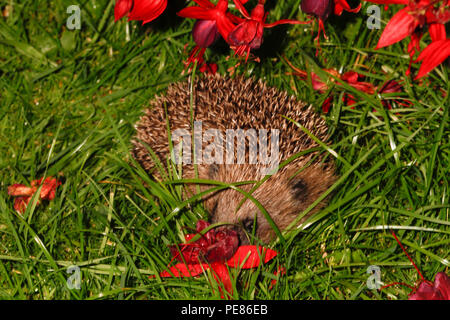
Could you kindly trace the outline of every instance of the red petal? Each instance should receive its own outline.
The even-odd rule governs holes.
[[[313,89],[322,93],[326,91],[328,89],[327,84],[322,81],[319,76],[312,72],[311,75],[311,81]]]
[[[440,272],[436,274],[434,286],[439,290],[444,300],[450,300],[450,277],[448,277],[444,272]]]
[[[167,5],[167,0],[151,0],[153,1],[145,0],[134,0],[134,5],[129,15],[129,20],[142,20],[144,24],[149,22],[157,18],[165,9]]]
[[[192,0],[195,2],[200,6],[205,8],[207,9],[211,9],[215,7],[216,6],[209,1],[207,0]]]
[[[434,24],[430,24],[428,29],[431,37],[432,41],[445,40],[446,40],[446,31],[445,26],[444,24],[436,23],[432,23]]]
[[[345,73],[342,76],[342,80],[343,80],[349,83],[349,84],[353,84],[358,82],[359,73],[352,71],[350,71]]]
[[[332,97],[328,97],[323,103],[322,105],[322,109],[324,113],[328,113],[330,109],[331,105]]]
[[[131,9],[133,2],[133,0],[116,0],[114,11],[115,17],[115,21],[117,21],[127,14]]]
[[[22,184],[14,184],[8,187],[8,195],[13,196],[31,196],[36,190],[33,188],[31,188]]]
[[[251,19],[251,18],[248,12],[245,8],[240,0],[233,0],[233,3],[234,1],[236,7],[240,12],[246,19]]]
[[[20,196],[22,197],[17,197],[14,202],[14,208],[18,213],[22,214],[25,212],[26,208],[32,197],[30,196]]]
[[[419,286],[418,290],[407,299],[410,300],[443,300],[443,298],[439,291],[434,288],[431,284],[426,281],[423,281]]]
[[[228,17],[227,15],[220,15],[216,20],[217,25],[219,32],[226,41],[228,41],[228,39],[230,32],[236,27]]]
[[[450,55],[450,39],[448,40],[441,40],[433,42],[424,49],[420,54],[417,61],[423,61],[415,80],[424,76],[441,63]]]
[[[232,285],[228,268],[225,264],[217,262],[211,264],[211,268],[213,271],[213,275],[216,281],[218,282],[219,286],[219,290],[221,294],[221,297],[224,298],[224,294],[221,285],[225,288],[228,293],[232,294],[233,290],[232,289]]]
[[[201,259],[205,256],[207,250],[203,250],[202,247],[198,246],[194,244],[179,244],[178,247],[174,245],[169,246],[169,249],[173,257],[179,261],[183,263],[185,262],[188,264],[196,264],[200,261],[198,260]]]
[[[402,87],[400,83],[394,80],[389,80],[383,84],[379,90],[379,93],[382,94],[391,93],[395,93],[402,92]]]
[[[416,51],[420,51],[420,40],[422,36],[422,33],[416,33],[416,32],[411,35],[409,44],[408,45],[408,49],[407,49],[410,56],[410,59],[413,59],[412,58],[416,52]]]
[[[201,232],[201,231],[211,225],[209,224],[211,223],[206,222],[208,221],[202,220],[198,220],[196,226],[196,230],[197,232]]]
[[[240,17],[234,15],[229,12],[226,12],[226,17],[234,24],[239,24],[245,21],[246,21],[246,20]]]
[[[239,239],[237,234],[234,230],[225,229],[221,231],[218,231],[216,235],[215,242],[206,248],[207,250],[206,258],[208,262],[219,262],[223,263],[233,256],[237,249],[239,244]]]
[[[189,18],[205,20],[215,20],[214,16],[211,12],[211,10],[208,10],[201,7],[188,7],[181,10],[177,13],[177,15],[182,17]]]
[[[361,2],[356,8],[352,9],[351,8],[347,2],[346,0],[335,0],[335,2],[334,13],[339,16],[341,15],[344,10],[349,12],[356,13],[360,11],[361,7]]]
[[[193,277],[198,275],[202,273],[204,269],[205,270],[210,268],[208,264],[189,264],[187,265],[183,263],[179,263],[169,269],[169,271],[164,271],[160,273],[161,278],[162,277]]]
[[[344,94],[343,98],[342,99],[345,105],[348,106],[354,105],[356,102],[354,96],[350,94]]]
[[[58,179],[49,177],[47,178],[46,178],[44,182],[40,193],[40,197],[43,199],[49,200],[53,200],[55,197],[56,188],[62,183],[56,180]]]
[[[200,240],[206,240],[206,245],[210,245],[215,242],[215,235],[216,233],[214,229],[210,229],[209,231],[204,234]],[[210,223],[206,221],[202,220],[199,220],[196,225],[196,231],[199,233],[205,229],[206,228],[210,226]]]
[[[391,19],[386,26],[380,38],[376,48],[377,49],[391,45],[397,42],[402,40],[413,33],[416,28],[419,24],[419,21],[416,20],[413,15],[409,14],[410,9],[411,8],[407,7],[397,12]]]
[[[240,246],[235,253],[234,256],[227,261],[226,264],[231,267],[245,269],[253,268],[259,266],[261,262],[266,263],[275,257],[278,253],[274,250],[253,245],[248,245],[244,246]]]
[[[253,41],[257,34],[258,23],[254,21],[249,20],[242,23],[237,26],[229,33],[228,40],[229,43],[234,46],[246,45]]]
[[[209,63],[204,63],[199,69],[199,71],[203,73],[207,73],[213,75],[217,72],[218,68],[217,64],[216,63],[212,63],[208,64]]]

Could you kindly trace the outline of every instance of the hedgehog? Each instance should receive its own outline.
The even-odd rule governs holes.
[[[229,183],[246,182],[238,187],[256,199],[280,230],[284,230],[307,208],[335,182],[336,178],[334,165],[331,160],[319,151],[318,144],[305,133],[296,123],[307,129],[320,140],[326,142],[329,138],[326,123],[315,111],[313,107],[278,89],[267,85],[263,82],[240,76],[229,78],[217,74],[204,76],[195,80],[182,81],[170,85],[165,94],[154,98],[135,126],[136,133],[132,141],[132,156],[157,179],[161,179],[149,149],[153,151],[162,163],[167,163],[168,158],[182,163],[182,179],[195,178]],[[277,238],[273,228],[255,202],[235,188],[224,188],[206,194],[201,200],[209,214],[211,223],[222,223],[238,232],[240,244],[247,244],[255,237],[265,244]],[[170,150],[169,138],[174,139],[173,134],[179,131],[191,133],[191,138],[182,137],[177,145],[185,146],[192,142],[190,154],[197,154],[198,150],[206,152],[208,145],[215,141],[215,149],[202,161],[188,161],[182,148],[176,150],[175,141]],[[270,154],[275,161],[270,163],[258,153],[251,154],[250,148],[256,145],[250,140],[259,132],[267,133],[265,149],[270,145]],[[301,223],[325,206],[328,196],[297,223]],[[214,186],[203,184],[187,188],[193,193],[210,189]],[[231,132],[247,133],[240,142],[236,139],[224,139]],[[194,140],[199,133],[205,136],[209,131],[209,139]],[[257,182],[265,178],[257,188],[253,188]],[[260,151],[264,139],[260,136]],[[249,153],[241,153],[248,149]]]

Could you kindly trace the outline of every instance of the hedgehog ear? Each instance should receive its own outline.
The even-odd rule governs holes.
[[[292,185],[291,186],[294,197],[298,200],[301,201],[305,200],[308,196],[308,186],[305,180],[301,178],[297,178],[292,181]]]

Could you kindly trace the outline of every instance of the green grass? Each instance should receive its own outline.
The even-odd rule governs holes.
[[[189,42],[193,20],[174,19],[174,12],[168,12],[155,22],[142,27],[138,22],[114,22],[112,1],[81,0],[82,30],[65,29],[66,9],[73,1],[0,0],[4,15],[0,19],[0,299],[219,299],[220,295],[207,275],[192,279],[165,279],[147,277],[165,269],[171,258],[167,245],[181,242],[186,227],[193,227],[198,219],[208,217],[196,199],[182,200],[180,184],[157,184],[131,159],[129,152],[134,123],[155,94],[161,94],[170,83],[183,79],[184,44]],[[366,29],[364,7],[360,13],[331,18],[326,24],[328,41],[322,40],[321,54],[317,57],[310,26],[288,26],[267,30],[263,47],[257,52],[262,62],[238,66],[236,73],[260,78],[316,106],[318,113],[325,96],[314,91],[310,83],[290,74],[291,70],[282,55],[300,69],[335,68],[344,71],[354,70],[366,75],[366,81],[379,85],[388,79],[405,80],[405,91],[399,98],[412,102],[411,106],[384,110],[377,96],[368,96],[345,86],[346,91],[355,95],[359,103],[352,108],[341,104],[342,88],[334,88],[334,103],[329,113],[324,116],[330,126],[331,144],[322,151],[335,158],[340,178],[328,192],[332,195],[329,205],[312,218],[307,228],[283,235],[286,244],[276,241],[272,246],[280,253],[273,262],[254,270],[241,270],[233,282],[235,299],[406,299],[409,288],[396,286],[377,292],[366,287],[368,265],[379,265],[383,283],[402,282],[414,285],[420,278],[385,226],[392,226],[425,277],[431,281],[438,271],[447,271],[450,265],[449,208],[450,129],[448,124],[449,94],[448,68],[440,66],[423,82],[413,82],[404,75],[408,65],[407,40],[383,50],[373,50],[382,31]],[[27,183],[44,175],[57,177],[63,181],[53,201],[29,207],[22,217],[13,210],[13,199],[7,195],[7,187],[14,183]],[[282,18],[305,18],[298,11],[300,0],[268,2],[269,22]],[[221,44],[208,52],[208,59],[217,62],[222,75],[237,62]],[[69,265],[80,266],[82,274],[81,290],[69,290],[66,285]],[[270,289],[273,272],[280,266],[286,267],[286,274]],[[391,14],[382,10],[384,25]]]

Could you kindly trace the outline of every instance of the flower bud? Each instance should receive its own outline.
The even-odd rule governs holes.
[[[117,21],[123,17],[130,12],[131,8],[132,8],[133,2],[132,0],[116,0],[114,11],[115,13],[115,21]]]
[[[213,44],[220,36],[215,20],[197,20],[192,30],[193,38],[197,45],[202,48],[206,48]]]
[[[331,13],[332,13],[334,6],[334,1],[332,0],[302,0],[301,5],[301,10],[305,13],[314,15],[322,19],[322,20],[326,20]]]

